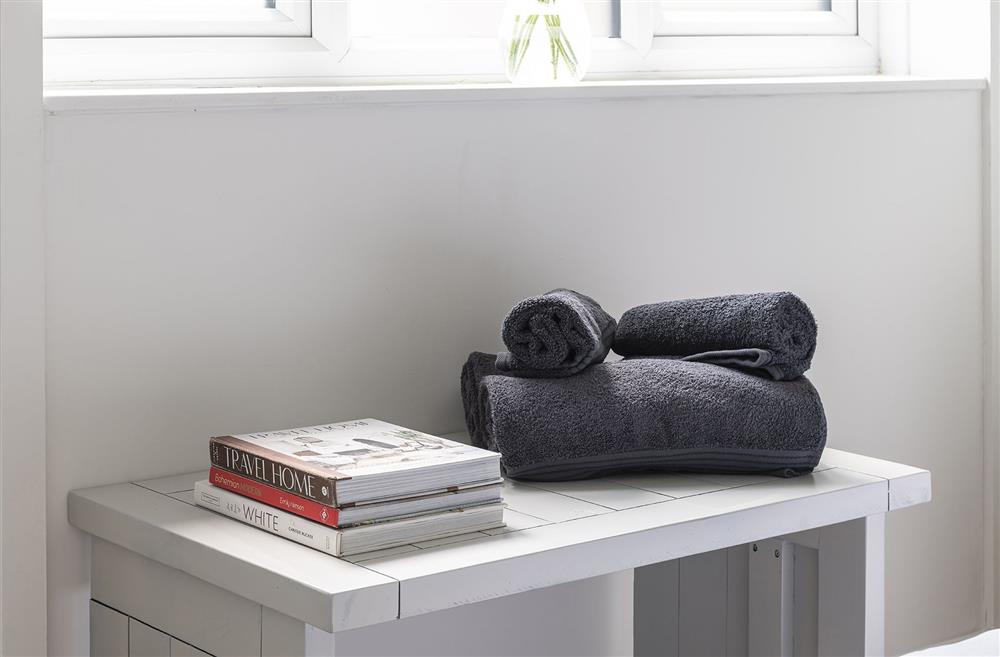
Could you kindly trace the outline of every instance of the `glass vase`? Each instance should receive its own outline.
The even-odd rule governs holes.
[[[519,84],[539,84],[570,83],[578,81],[583,77],[589,65],[591,53],[591,32],[583,0],[507,0],[500,28],[499,40],[507,77],[511,82]]]

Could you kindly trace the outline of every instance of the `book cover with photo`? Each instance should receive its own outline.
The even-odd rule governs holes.
[[[499,454],[375,419],[363,419],[354,421],[283,430],[215,437],[210,440],[210,457],[214,466],[301,497],[327,505],[340,507],[361,503],[446,491],[476,483],[493,482],[500,478]]]

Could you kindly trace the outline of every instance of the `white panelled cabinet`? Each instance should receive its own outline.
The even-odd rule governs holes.
[[[90,647],[91,655],[109,657],[210,657],[208,653],[111,608],[92,599],[90,613]]]
[[[91,535],[91,651],[93,655],[168,656],[441,655],[633,654],[638,655],[881,655],[884,648],[884,514],[930,500],[930,474],[924,470],[828,449],[814,474],[796,478],[649,473],[578,482],[505,484],[507,528],[337,559],[194,506],[191,489],[204,472],[76,491],[69,501],[70,522]],[[624,630],[608,620],[631,608],[631,626]]]
[[[90,604],[90,645],[91,655],[99,655],[109,657],[127,657],[130,651],[129,640],[129,617],[111,608],[92,600]]]
[[[128,624],[129,632],[129,657],[168,657],[171,653],[171,640],[170,636],[131,617]]]

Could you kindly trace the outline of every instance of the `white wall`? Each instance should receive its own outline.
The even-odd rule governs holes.
[[[84,537],[65,522],[65,493],[72,488],[198,469],[206,465],[206,436],[373,415],[433,432],[462,426],[457,387],[459,367],[471,349],[496,349],[499,320],[516,299],[561,285],[587,291],[617,314],[638,303],[682,296],[790,288],[810,302],[820,322],[820,345],[811,376],[825,398],[833,446],[932,468],[935,502],[890,516],[888,523],[887,648],[896,652],[971,631],[981,623],[983,546],[982,481],[982,277],[980,183],[980,92],[956,92],[432,104],[53,116],[47,121],[49,212],[48,221],[49,616],[52,654],[83,652],[86,645],[87,556]]]
[[[44,284],[45,262],[44,258],[42,64],[42,11],[41,0],[0,1],[0,364],[0,590],[0,655],[43,655],[46,649],[45,550],[45,525],[39,521],[39,512],[45,505],[45,481]]]
[[[912,75],[929,76],[947,76],[951,75],[988,77],[990,68],[990,52],[991,30],[990,24],[991,0],[907,0],[909,11],[908,22],[909,64]]]
[[[1000,97],[996,93],[998,40],[1000,36],[1000,9],[997,2],[989,0],[908,0],[909,60],[912,74],[927,76],[978,76],[990,79],[991,85],[988,102],[995,119],[984,117],[984,149],[989,149],[985,162],[997,162],[998,151],[996,114],[1000,111]],[[1000,236],[997,177],[985,170],[983,183],[988,192],[984,196],[984,255],[986,260],[984,296],[986,341],[985,358],[986,366],[985,395],[989,402],[984,409],[984,525],[984,620],[987,625],[995,625],[1000,601],[1000,506],[997,502],[1000,444],[1000,349]]]
[[[988,126],[990,147],[989,170],[984,177],[989,190],[989,213],[986,218],[988,227],[989,242],[985,245],[991,255],[987,303],[990,314],[992,332],[988,337],[990,350],[991,380],[993,386],[987,388],[987,418],[992,421],[985,435],[985,465],[987,473],[985,506],[987,531],[992,528],[992,539],[988,547],[992,549],[992,598],[989,602],[988,625],[1000,627],[1000,425],[1000,344],[1000,260],[1000,85],[1000,4],[991,2],[991,48],[989,117],[983,126]],[[990,569],[988,554],[986,571]]]

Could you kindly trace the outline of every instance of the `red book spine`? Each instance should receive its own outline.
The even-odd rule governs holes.
[[[333,527],[339,527],[339,509],[294,495],[220,468],[213,466],[210,470],[210,482],[214,485],[277,508],[285,510],[312,521]]]

